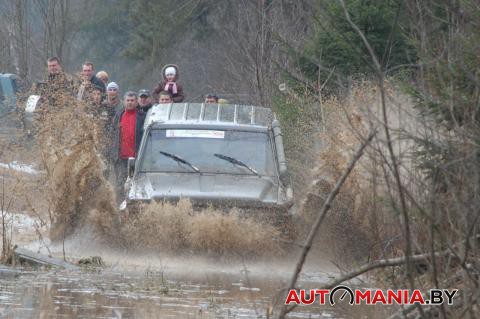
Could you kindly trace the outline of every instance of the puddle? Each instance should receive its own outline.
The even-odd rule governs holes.
[[[57,271],[25,273],[14,279],[0,278],[0,318],[46,318],[53,317],[76,318],[252,318],[267,318],[267,312],[277,291],[282,285],[282,279],[275,276],[261,276],[254,270],[248,280],[241,274],[201,272],[194,274],[180,274],[176,271],[168,272],[146,271],[142,273],[122,273],[104,269],[102,272],[79,272]],[[319,309],[317,306],[301,307],[289,315],[290,318],[336,318],[335,313]]]

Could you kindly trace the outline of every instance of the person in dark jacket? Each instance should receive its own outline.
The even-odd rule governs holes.
[[[108,106],[113,110],[113,115],[120,111],[124,109],[120,95],[120,89],[117,83],[114,82],[110,82],[107,86],[107,97],[106,101]]]
[[[82,81],[79,86],[77,97],[78,100],[83,100],[86,95],[86,92],[96,86],[101,88],[103,95],[106,91],[105,83],[95,76],[94,70],[95,71],[93,63],[89,62],[85,62],[82,67],[81,77]]]
[[[143,89],[139,91],[139,93],[138,108],[144,112],[147,113],[150,108],[152,107],[152,101],[149,90]]]
[[[159,84],[153,89],[153,93],[154,101],[158,103],[158,94],[162,91],[168,91],[172,95],[173,103],[181,103],[184,99],[183,87],[178,82],[179,75],[178,66],[172,64],[168,64],[163,67],[162,72],[163,80],[159,82]]]
[[[124,97],[124,109],[116,114],[114,118],[114,127],[115,131],[114,136],[115,140],[114,142],[115,170],[117,182],[117,194],[122,195],[123,185],[127,177],[127,166],[128,158],[132,157],[136,157],[143,133],[143,126],[145,119],[145,114],[141,111],[137,109],[137,94],[132,91],[128,91]]]

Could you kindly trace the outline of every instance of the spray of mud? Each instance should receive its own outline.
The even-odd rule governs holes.
[[[182,199],[177,204],[165,203],[153,203],[140,208],[138,213],[122,226],[121,232],[128,246],[146,251],[193,251],[207,254],[240,256],[245,257],[259,255],[270,255],[279,254],[282,250],[279,244],[275,239],[279,237],[279,232],[273,226],[266,223],[260,223],[257,219],[241,216],[241,212],[233,208],[230,213],[226,214],[222,211],[211,208],[207,208],[195,213],[189,200]]]
[[[377,137],[353,170],[334,202],[318,234],[314,247],[320,254],[324,253],[341,265],[362,264],[373,258],[381,258],[387,254],[394,254],[394,240],[401,237],[396,227],[398,222],[387,203],[389,197],[384,179],[385,165],[384,157],[389,155],[384,142],[385,138],[381,131]],[[302,190],[298,207],[299,223],[298,221],[299,233],[303,236],[309,232],[312,223],[330,192],[350,161],[355,150],[372,127],[381,125],[381,106],[377,86],[365,81],[354,85],[347,96],[340,100],[333,96],[326,99],[322,102],[324,118],[320,125],[324,125],[324,129],[316,134],[315,139],[322,143],[315,155],[315,167],[309,171],[312,179],[309,185]],[[413,108],[410,100],[390,83],[386,83],[390,107],[389,114],[395,152],[402,161],[402,169],[409,166],[405,158],[410,146],[400,136],[401,132],[413,131],[417,122],[412,112]]]
[[[112,189],[104,176],[105,163],[100,154],[103,146],[102,131],[96,118],[89,111],[85,104],[76,101],[71,98],[61,103],[47,105],[50,109],[43,109],[37,120],[38,129],[37,140],[40,145],[42,162],[46,172],[45,179],[45,192],[49,205],[49,216],[51,221],[50,236],[51,240],[59,240],[68,236],[77,228],[86,223],[92,223],[98,234],[109,234],[114,223],[116,210]]]
[[[191,204],[186,200],[182,200],[175,204],[165,203],[154,203],[145,205],[137,212],[124,219],[117,207],[114,188],[106,177],[106,162],[103,157],[105,145],[113,144],[104,139],[101,125],[88,106],[71,98],[45,107],[38,116],[36,123],[38,130],[36,135],[45,172],[44,185],[44,194],[49,202],[48,215],[51,221],[49,235],[53,241],[61,241],[76,233],[93,234],[96,241],[114,248],[127,249],[131,251],[153,252],[166,251],[203,253],[220,255],[243,256],[273,255],[282,251],[278,242],[279,232],[272,226],[267,223],[261,223],[256,219],[244,217],[238,210],[234,209],[228,214],[210,207],[195,213]]]

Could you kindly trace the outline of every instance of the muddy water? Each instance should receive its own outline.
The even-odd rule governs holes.
[[[110,190],[103,176],[102,161],[98,159],[97,137],[82,128],[93,126],[90,117],[85,117],[80,108],[75,112],[57,112],[44,121],[38,139],[41,156],[26,148],[20,158],[16,149],[11,158],[3,154],[1,163],[28,163],[42,174],[21,171],[22,183],[26,180],[39,186],[34,190],[27,188],[25,194],[16,190],[18,207],[12,207],[34,218],[26,223],[26,216],[22,219],[12,237],[14,243],[27,248],[60,257],[64,248],[69,261],[74,262],[83,257],[98,255],[105,261],[105,267],[91,268],[73,272],[45,270],[23,271],[18,277],[0,277],[0,318],[248,318],[267,318],[272,305],[281,303],[277,295],[290,278],[296,259],[295,255],[283,254],[280,258],[264,256],[277,256],[278,244],[268,239],[276,235],[264,227],[232,217],[227,218],[212,210],[196,217],[195,222],[188,218],[191,208],[185,203],[175,206],[152,206],[142,218],[124,228],[104,227],[98,229],[99,221],[108,226],[116,212]],[[300,280],[300,286],[315,288],[328,281],[335,271],[322,260],[321,265],[313,261]],[[296,309],[289,318],[339,318],[346,317],[330,308],[314,305]],[[118,245],[115,239],[139,244],[156,255],[148,256],[131,254],[139,245]],[[68,235],[65,247],[49,242],[48,237],[55,238],[59,234]],[[77,228],[64,228],[78,220],[77,226],[88,225],[92,230],[74,233]],[[237,257],[246,255],[264,258],[262,262],[242,261]],[[93,244],[99,238],[107,237],[108,246]],[[126,246],[130,252],[111,251]],[[170,236],[161,236],[170,229],[175,233]],[[7,165],[4,169],[10,171],[18,166]],[[213,253],[217,258],[201,256]],[[177,234],[182,240],[173,240]],[[229,229],[218,234],[219,229]]]
[[[267,313],[275,299],[280,288],[284,286],[290,269],[280,261],[258,264],[224,264],[213,261],[199,260],[194,258],[181,260],[173,258],[163,262],[161,268],[143,265],[135,267],[127,262],[120,267],[131,267],[129,271],[119,270],[119,264],[98,270],[92,268],[81,271],[49,271],[25,272],[16,278],[0,278],[0,318],[7,318],[175,318],[267,318]],[[290,314],[289,318],[338,318],[331,308],[320,309],[318,305],[299,308]],[[325,272],[309,271],[301,279],[302,285],[313,286],[329,279]]]

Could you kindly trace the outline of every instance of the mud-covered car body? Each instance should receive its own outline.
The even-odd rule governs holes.
[[[189,198],[195,206],[211,205],[224,207],[288,209],[294,203],[286,165],[280,128],[270,109],[256,106],[185,103],[155,104],[148,112],[145,122],[144,132],[137,158],[129,160],[129,178],[127,182],[126,205],[131,207],[140,202],[171,200],[175,201],[181,198]]]

